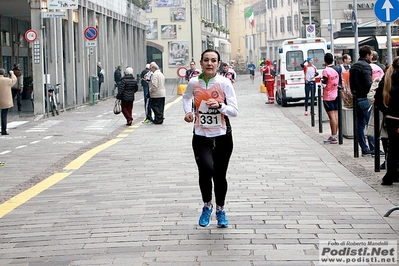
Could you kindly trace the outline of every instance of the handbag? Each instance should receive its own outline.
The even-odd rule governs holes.
[[[121,101],[117,99],[115,102],[115,104],[113,110],[114,114],[117,115],[121,113],[122,109],[121,105]]]

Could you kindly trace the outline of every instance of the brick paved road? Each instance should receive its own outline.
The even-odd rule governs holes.
[[[376,190],[356,175],[359,170],[373,176],[371,158],[351,159],[349,142],[342,146],[326,146],[320,143],[328,136],[328,126],[321,135],[302,116],[302,107],[283,108],[264,104],[266,95],[259,93],[259,85],[248,85],[248,78],[241,75],[235,86],[240,108],[240,116],[231,119],[235,146],[228,173],[229,185],[226,207],[230,225],[228,229],[217,229],[215,218],[209,227],[200,229],[197,225],[201,205],[196,168],[191,149],[192,125],[184,123],[181,100],[176,99],[174,87],[169,86],[168,101],[172,103],[166,111],[165,125],[143,125],[137,120],[131,128],[124,126],[122,117],[111,114],[113,100],[104,101],[95,106],[71,111],[54,118],[26,123],[12,130],[10,137],[0,139],[1,149],[12,151],[1,155],[1,159],[6,161],[6,166],[0,168],[3,204],[0,209],[4,213],[5,207],[14,206],[7,199],[17,192],[16,188],[27,188],[36,183],[34,177],[53,181],[53,185],[42,191],[36,186],[26,196],[38,194],[0,218],[0,265],[185,265],[217,266],[298,265],[318,265],[319,240],[398,239],[399,213],[393,213],[388,219],[381,216],[396,202],[388,200],[381,189]],[[61,121],[49,124],[43,132],[28,131],[47,121]],[[142,117],[141,104],[135,106],[136,118]],[[102,130],[84,130],[95,126],[102,125]],[[385,191],[399,191],[395,185]],[[27,200],[16,197],[13,202],[23,202]],[[373,182],[378,183],[379,173]]]

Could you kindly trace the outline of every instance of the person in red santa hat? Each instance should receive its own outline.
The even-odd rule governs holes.
[[[265,103],[268,104],[274,104],[274,81],[275,83],[274,77],[272,74],[274,68],[271,62],[272,61],[268,59],[267,61],[266,59],[266,65],[262,67],[261,72],[263,73],[264,77],[265,86],[267,90],[268,96],[268,102]]]

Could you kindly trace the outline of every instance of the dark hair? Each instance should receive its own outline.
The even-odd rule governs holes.
[[[325,64],[326,63],[329,65],[333,63],[334,59],[332,54],[330,53],[326,53],[324,57]]]
[[[229,66],[227,63],[222,63],[222,67]]]
[[[371,46],[367,45],[363,45],[362,47],[361,45],[359,52],[359,56],[360,58],[364,58],[368,55],[372,54],[372,50]]]
[[[4,75],[5,73],[5,69],[4,68],[0,68],[0,75]]]
[[[213,49],[208,49],[204,51],[203,52],[201,55],[201,62],[203,59],[203,57],[205,53],[212,52],[216,53],[218,58],[218,62],[222,61],[220,60],[220,56],[219,52]]]

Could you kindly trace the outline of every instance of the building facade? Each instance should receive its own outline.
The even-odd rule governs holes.
[[[71,3],[77,6],[52,6],[53,2],[42,0],[17,0],[11,1],[1,0],[2,8],[0,12],[1,20],[1,65],[8,70],[16,63],[20,63],[25,77],[33,78],[34,98],[34,114],[39,115],[45,113],[45,100],[44,93],[46,86],[60,83],[59,100],[61,109],[66,109],[94,102],[93,94],[98,92],[97,77],[97,63],[101,62],[105,73],[104,83],[102,84],[100,93],[102,97],[112,96],[114,92],[114,84],[113,75],[115,68],[120,64],[123,68],[131,65],[136,73],[140,73],[146,62],[145,31],[145,12],[134,5],[131,1],[119,0],[108,1],[96,0],[63,1],[63,3]],[[90,41],[86,39],[85,32],[88,27],[94,27],[99,35]],[[29,30],[33,35],[28,35],[29,43],[25,37]],[[20,7],[15,12],[15,6]],[[37,35],[37,38],[31,37]]]
[[[200,53],[209,48],[215,49],[220,53],[222,61],[226,62],[230,60],[231,44],[229,39],[230,33],[229,16],[228,12],[229,8],[234,2],[231,0],[192,0],[188,1],[182,0],[152,0],[146,14],[147,63],[153,61],[160,66],[167,80],[172,81],[180,80],[177,73],[181,67],[188,68],[190,61],[194,60],[199,68]]]

